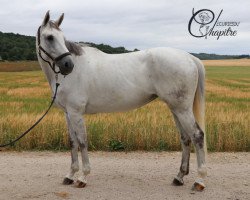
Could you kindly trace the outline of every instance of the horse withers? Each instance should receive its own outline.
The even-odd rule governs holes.
[[[86,178],[90,171],[90,167],[87,146],[87,135],[84,121],[82,115],[87,114],[110,112],[125,111],[142,106],[153,100],[157,97],[166,103],[172,112],[174,119],[180,133],[181,143],[183,151],[181,164],[179,172],[173,181],[173,185],[184,185],[183,177],[189,173],[189,165],[191,146],[193,142],[197,154],[198,172],[198,176],[192,188],[200,191],[205,188],[204,179],[206,177],[205,156],[206,150],[204,116],[205,108],[204,89],[205,75],[204,68],[199,59],[183,51],[171,48],[154,48],[136,52],[121,54],[107,54],[95,48],[79,45],[66,40],[60,26],[65,15],[61,15],[58,20],[54,21],[50,20],[49,12],[47,12],[41,26],[39,27],[37,36],[36,45],[39,63],[50,85],[52,92],[55,92],[57,82],[60,82],[55,102],[65,113],[68,128],[71,147],[71,154],[72,160],[70,170],[62,182],[66,185],[74,183],[74,174],[79,170],[78,153],[78,148],[80,149],[82,161],[82,174],[75,183],[75,187],[85,187],[87,182]]]

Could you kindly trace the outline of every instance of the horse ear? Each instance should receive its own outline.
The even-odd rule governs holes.
[[[43,25],[45,26],[48,22],[50,19],[49,9],[46,13],[46,14],[43,21]]]
[[[55,20],[55,24],[59,27],[61,24],[64,18],[64,13],[62,13],[62,14],[56,22]]]

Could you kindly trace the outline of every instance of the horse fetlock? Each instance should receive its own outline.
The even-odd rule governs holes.
[[[198,168],[198,176],[202,178],[205,178],[207,175],[207,170],[205,165],[202,165],[202,166]]]
[[[79,145],[81,149],[87,148],[86,147],[86,143],[83,141],[79,141]]]
[[[183,172],[183,175],[188,175],[189,173],[189,168],[186,169],[181,171],[182,174]]]
[[[79,170],[79,164],[77,163],[73,163],[71,166],[71,170],[74,172],[78,172]]]
[[[189,173],[189,164],[188,163],[186,164],[182,164],[180,168],[180,173],[184,175],[188,175]]]
[[[83,173],[85,176],[89,174],[90,174],[91,169],[90,165],[86,165],[85,167],[84,165],[82,172],[83,170]]]

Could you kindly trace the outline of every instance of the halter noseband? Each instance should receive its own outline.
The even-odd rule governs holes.
[[[55,68],[56,62],[57,62],[63,58],[69,55],[71,55],[71,53],[69,52],[64,53],[59,56],[55,58],[52,56],[41,46],[40,41],[40,33],[41,25],[38,29],[38,53],[40,57],[44,62],[48,63],[51,68],[54,72],[56,74],[61,73],[61,71],[56,71]],[[47,60],[42,57],[41,51],[46,55],[52,60],[52,64],[51,62]]]

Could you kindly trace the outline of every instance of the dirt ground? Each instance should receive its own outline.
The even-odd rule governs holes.
[[[218,200],[231,199],[235,200],[250,199],[250,153],[212,153],[208,155],[208,176],[206,182],[207,188],[202,192],[192,192],[191,187],[196,176],[196,162],[194,153],[191,155],[190,174],[184,179],[185,185],[177,187],[171,185],[172,180],[178,171],[182,154],[178,152],[171,153],[167,152],[155,152],[151,153],[143,152],[120,153],[100,152],[90,152],[90,159],[92,167],[92,171],[88,178],[88,184],[85,188],[81,189],[63,185],[61,183],[70,166],[70,153],[36,152],[0,152],[0,200],[39,199],[54,200],[71,199],[78,200],[82,199],[95,200],[118,200],[122,199],[126,200],[149,199],[151,200],[200,199]]]

